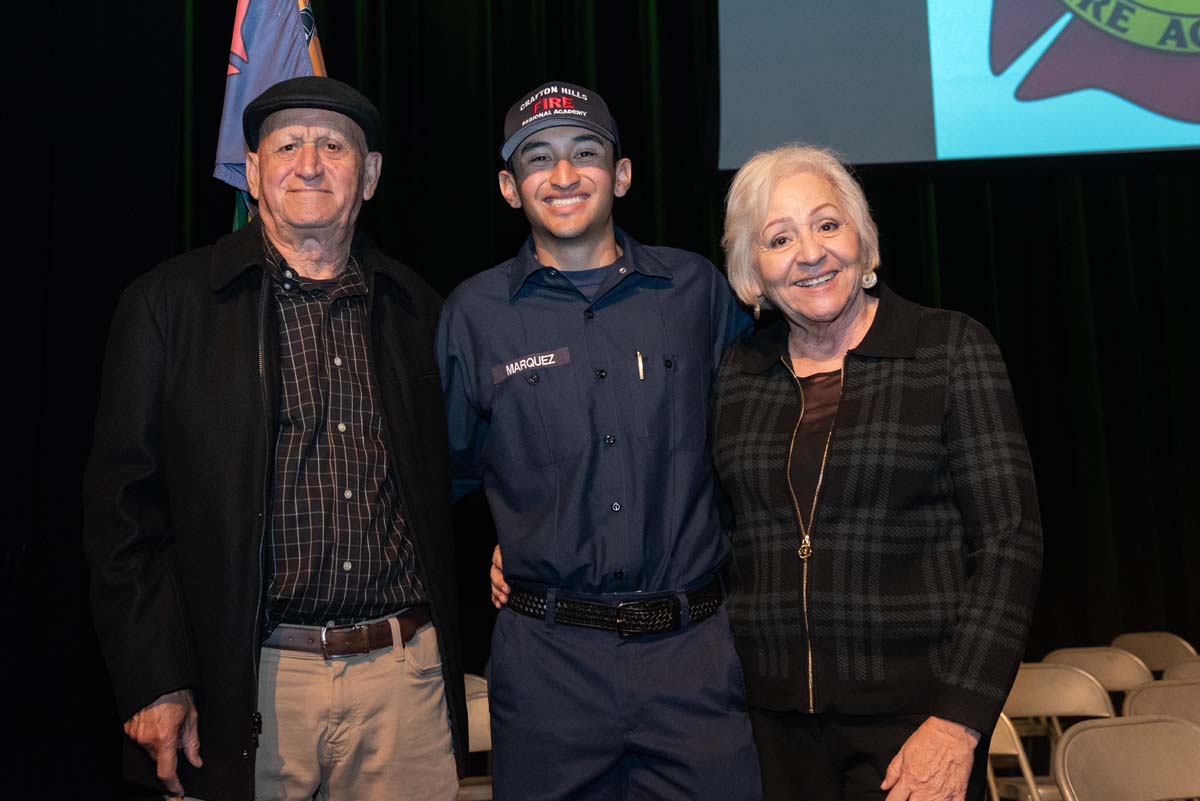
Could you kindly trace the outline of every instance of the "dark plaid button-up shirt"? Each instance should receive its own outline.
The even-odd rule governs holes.
[[[407,532],[395,471],[390,467],[385,425],[373,382],[367,342],[367,284],[355,259],[337,280],[317,281],[302,278],[268,247],[278,334],[281,391],[280,424],[275,455],[273,506],[268,555],[268,612],[271,623],[319,625],[331,621],[343,623],[373,618],[425,601],[413,546]]]
[[[788,449],[799,408],[794,379],[779,358],[786,348],[787,326],[783,320],[737,342],[724,357],[718,376],[714,458],[734,514],[734,575],[729,612],[745,669],[749,703],[768,707],[861,714],[932,714],[990,733],[1022,657],[1040,575],[1041,531],[1033,472],[1001,353],[986,328],[962,314],[912,305],[880,285],[877,315],[864,340],[845,357],[843,393],[834,420],[824,484],[812,528],[806,600],[802,562],[797,556],[800,534],[786,484]]]

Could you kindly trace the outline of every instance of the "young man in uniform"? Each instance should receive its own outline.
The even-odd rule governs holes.
[[[457,491],[482,483],[494,516],[511,591],[493,634],[490,689],[496,799],[678,798],[735,801],[760,798],[758,766],[745,709],[740,665],[734,651],[718,573],[731,551],[714,506],[714,478],[705,438],[710,387],[722,351],[747,324],[725,280],[707,260],[686,251],[644,246],[613,226],[612,204],[631,187],[631,161],[621,157],[617,128],[603,100],[590,89],[553,81],[519,98],[506,117],[499,188],[507,204],[526,213],[532,235],[515,257],[462,283],[443,308],[437,341]]]

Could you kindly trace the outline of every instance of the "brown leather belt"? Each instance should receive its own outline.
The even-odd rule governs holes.
[[[362,654],[394,645],[390,620],[386,618],[375,622],[335,626],[318,627],[283,624],[278,625],[263,644],[265,647],[319,654],[325,658]],[[402,644],[409,642],[418,630],[432,620],[429,605],[419,605],[403,611],[394,616],[398,620]]]

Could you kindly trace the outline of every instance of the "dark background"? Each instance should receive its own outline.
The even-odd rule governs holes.
[[[6,429],[2,629],[10,745],[0,783],[14,782],[11,798],[127,798],[117,775],[120,732],[90,622],[80,541],[80,479],[89,448],[103,344],[116,297],[133,277],[183,249],[212,241],[231,228],[233,191],[211,178],[235,2],[81,3],[44,0],[10,21],[5,103],[7,216]],[[1046,536],[1045,579],[1029,647],[1030,659],[1058,646],[1107,643],[1118,631],[1163,628],[1200,643],[1200,515],[1197,511],[1195,367],[1200,338],[1192,316],[1197,287],[1200,155],[1193,152],[877,167],[860,172],[880,230],[884,279],[913,300],[966,311],[989,325],[1006,355],[1036,467]],[[364,224],[385,250],[407,261],[442,291],[513,253],[524,235],[524,220],[501,202],[495,184],[501,119],[517,95],[548,78],[574,80],[601,92],[620,122],[624,149],[634,162],[634,189],[617,206],[618,221],[638,240],[687,247],[720,261],[721,202],[731,175],[717,172],[716,1],[616,0],[449,0],[402,3],[318,0],[314,5],[329,72],[376,98],[387,123],[382,191],[366,208]],[[458,510],[463,602],[469,668],[482,667],[491,619],[484,577],[493,535],[478,497]],[[848,104],[827,113],[854,114],[870,127],[872,110]]]

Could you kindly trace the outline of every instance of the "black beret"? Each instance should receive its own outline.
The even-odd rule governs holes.
[[[341,113],[357,123],[364,133],[369,152],[379,150],[382,124],[380,114],[372,102],[351,86],[331,78],[320,76],[301,76],[282,81],[271,86],[247,105],[243,113],[243,132],[249,151],[257,151],[262,125],[271,114],[285,109],[308,108],[322,109]]]

